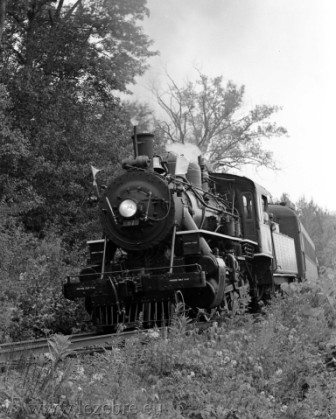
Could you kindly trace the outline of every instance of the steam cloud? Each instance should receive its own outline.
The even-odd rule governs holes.
[[[166,151],[174,153],[178,155],[183,155],[191,162],[198,163],[198,156],[202,155],[202,153],[200,149],[194,144],[189,143],[185,144],[177,143],[166,144]]]

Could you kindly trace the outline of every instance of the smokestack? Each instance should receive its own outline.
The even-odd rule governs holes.
[[[150,160],[150,167],[153,168],[153,151],[154,135],[149,133],[142,133],[138,134],[134,133],[136,134],[132,136],[133,140],[135,154],[137,151],[137,155],[135,155],[135,159],[139,156],[147,156]]]

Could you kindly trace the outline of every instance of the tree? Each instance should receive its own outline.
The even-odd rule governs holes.
[[[80,0],[69,2],[62,0],[9,0],[7,11],[8,17],[7,27],[4,33],[4,59],[11,57],[11,69],[18,70],[24,68],[28,74],[33,70],[38,70],[46,75],[56,78],[72,78],[81,77],[100,84],[100,89],[110,89],[125,90],[127,84],[133,82],[136,75],[142,74],[146,67],[146,58],[157,53],[149,50],[152,43],[137,24],[149,13],[145,5],[147,0],[132,0],[90,1]]]
[[[0,0],[0,45],[1,43],[2,34],[4,27],[5,23],[6,9],[7,4],[7,0]]]
[[[169,76],[168,91],[163,93],[153,88],[153,92],[160,106],[167,116],[167,120],[157,120],[157,126],[159,131],[168,141],[185,143],[190,142],[198,146],[215,168],[229,169],[238,167],[244,164],[250,164],[274,167],[271,153],[263,149],[262,140],[286,134],[286,129],[269,120],[280,109],[276,106],[260,105],[245,113],[242,108],[245,90],[244,86],[239,87],[230,80],[224,87],[222,76],[211,78],[199,72],[199,77],[195,83],[189,82],[181,87]]]
[[[7,213],[18,214],[31,209],[38,203],[35,195],[26,178],[27,171],[30,165],[31,155],[29,147],[29,143],[23,136],[21,131],[16,128],[13,119],[7,111],[12,105],[7,91],[4,85],[0,84],[0,209],[2,213],[0,219]],[[10,212],[8,209],[10,204]]]
[[[309,203],[303,196],[296,204],[299,215],[302,222],[315,245],[318,259],[321,266],[330,267],[334,268],[336,264],[336,260],[335,256],[336,252],[336,237],[335,233],[336,227],[336,217],[320,207],[311,199]]]
[[[26,182],[26,189],[30,191],[34,204],[19,214],[26,226],[35,231],[40,231],[51,223],[63,232],[72,229],[76,225],[85,227],[84,219],[88,215],[84,204],[91,187],[91,164],[101,168],[109,166],[100,176],[104,179],[113,171],[116,164],[131,146],[129,141],[130,127],[119,99],[115,97],[115,91],[127,91],[127,84],[134,82],[134,77],[145,72],[147,58],[156,53],[150,50],[151,42],[138,24],[148,13],[145,0],[124,0],[94,1],[77,0],[70,3],[63,0],[8,0],[7,15],[0,58],[0,78],[6,87],[10,100],[3,117],[12,120],[12,131],[20,134],[16,141],[22,145],[18,158],[30,154],[25,160],[24,173],[18,174],[10,166],[7,175],[0,179],[3,194],[0,198],[9,203],[17,200],[17,191],[8,186],[18,177]],[[0,136],[0,146],[7,147],[7,136]]]
[[[279,203],[284,203],[290,207],[294,209],[296,209],[296,205],[290,200],[290,197],[288,193],[283,193],[280,198]]]
[[[154,112],[150,108],[148,104],[135,101],[131,101],[125,100],[122,104],[127,117],[132,124],[137,126],[138,132],[152,132],[154,125]]]

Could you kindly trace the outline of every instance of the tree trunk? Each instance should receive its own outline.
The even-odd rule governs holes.
[[[0,44],[1,46],[1,41],[3,29],[4,29],[5,21],[6,12],[7,0],[0,0]]]

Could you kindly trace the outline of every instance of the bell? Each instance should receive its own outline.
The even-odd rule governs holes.
[[[166,171],[162,165],[161,162],[161,158],[158,156],[154,156],[153,159],[153,167],[154,171],[155,171],[161,174],[165,173]]]

